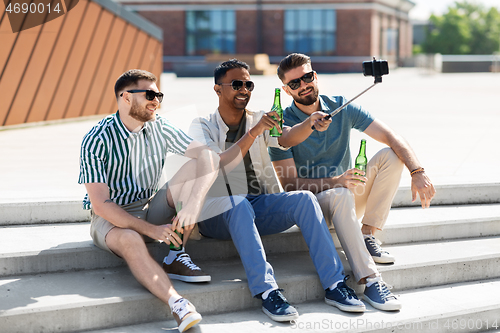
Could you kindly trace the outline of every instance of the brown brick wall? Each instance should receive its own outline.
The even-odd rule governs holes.
[[[284,41],[283,37],[284,33],[284,11],[278,10],[274,11],[263,11],[263,30],[264,34],[263,41],[263,52],[271,56],[278,56],[283,54],[284,46]]]
[[[411,57],[413,52],[413,47],[412,43],[413,37],[413,33],[411,24],[407,21],[401,21],[400,25],[401,27],[400,36],[401,54],[401,58]]]
[[[412,55],[411,26],[408,21],[401,20],[398,25],[398,20],[392,15],[371,10],[339,10],[337,12],[337,40],[335,56],[374,56],[378,58],[382,57],[392,61],[396,59],[396,52],[388,54],[385,30],[390,27],[400,29],[400,59]],[[162,12],[139,12],[146,18],[162,28],[164,33],[163,54],[167,56],[186,56],[185,33],[185,15],[183,11],[164,11]],[[264,10],[261,17],[262,26],[262,52],[272,56],[284,56],[284,10]],[[259,52],[258,23],[257,10],[238,10],[236,14],[236,54],[254,54]],[[334,64],[320,64],[330,71],[359,71],[358,64]],[[164,70],[173,70],[172,64],[164,63]]]
[[[315,63],[313,60],[313,69],[320,73],[339,73],[362,72],[362,67],[361,63],[357,62],[353,63]]]
[[[371,23],[372,11],[368,10],[337,10],[337,47],[336,56],[360,56],[369,55],[371,51]]]
[[[139,14],[159,27],[163,30],[163,55],[168,56],[181,56],[186,54],[185,37],[185,16],[184,11],[159,11],[155,12],[151,11],[143,11],[137,13]]]
[[[236,11],[236,53],[241,54],[251,54],[257,52],[257,24],[257,11]]]

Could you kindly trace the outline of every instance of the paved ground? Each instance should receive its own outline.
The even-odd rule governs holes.
[[[500,123],[500,74],[486,73],[458,74],[434,74],[415,69],[397,69],[384,78],[383,82],[356,101],[408,140],[431,178],[437,184],[500,183],[500,174],[496,168],[500,163],[498,143],[498,127]],[[84,187],[77,184],[79,169],[79,149],[82,137],[102,116],[71,121],[0,129],[0,203],[14,202],[69,200],[80,200],[84,194]],[[185,130],[193,118],[198,115],[205,115],[215,110],[218,101],[213,91],[213,78],[177,78],[171,74],[163,74],[161,78],[161,90],[167,94],[160,113]],[[342,94],[350,99],[373,83],[372,79],[364,77],[360,74],[339,74],[333,75],[319,74],[320,93],[333,95]],[[253,76],[256,86],[249,104],[250,109],[269,109],[273,101],[273,88],[282,85],[276,76]],[[368,138],[367,151],[369,156],[374,154],[382,145]],[[353,130],[352,140],[353,154],[357,152],[362,134]],[[408,172],[403,172],[401,186],[409,186],[410,182]],[[284,94],[281,101],[285,107],[292,100]]]

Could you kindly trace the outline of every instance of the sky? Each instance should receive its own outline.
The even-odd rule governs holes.
[[[438,14],[442,14],[446,12],[448,7],[454,4],[455,0],[410,0],[417,5],[410,11],[410,19],[423,20],[428,19],[431,13]],[[471,2],[476,2],[482,4],[487,7],[491,7],[494,6],[500,9],[500,0],[468,0]]]

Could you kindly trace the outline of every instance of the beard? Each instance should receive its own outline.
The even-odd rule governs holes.
[[[132,100],[131,107],[129,114],[132,118],[141,122],[146,122],[151,120],[155,118],[155,114],[148,111],[145,107],[141,107],[135,100]]]
[[[312,104],[316,102],[318,98],[319,94],[319,89],[318,91],[317,87],[313,86],[312,89],[313,93],[303,97],[300,96],[300,92],[294,99],[295,102],[301,104],[301,105],[305,105],[307,106]],[[303,91],[306,91],[310,88],[307,89]]]

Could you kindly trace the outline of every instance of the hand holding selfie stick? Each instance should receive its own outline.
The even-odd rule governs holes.
[[[378,62],[374,57],[372,61],[363,62],[363,76],[374,76],[375,78],[374,84],[369,87],[359,94],[347,102],[342,105],[326,116],[323,119],[327,120],[334,116],[350,104],[359,97],[365,93],[376,85],[382,82],[382,75],[388,74],[389,72],[387,61],[379,60]],[[312,129],[315,130],[315,126],[312,126]]]

